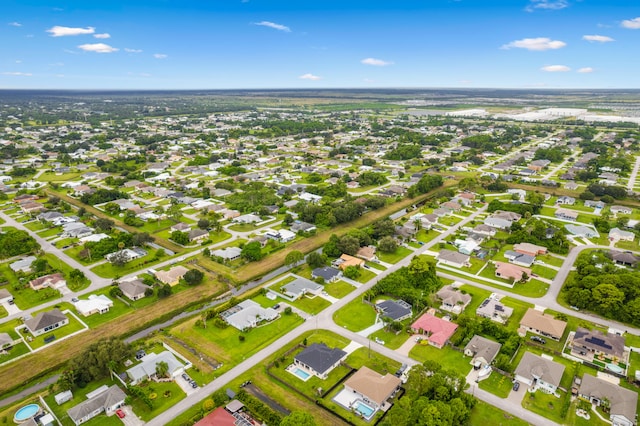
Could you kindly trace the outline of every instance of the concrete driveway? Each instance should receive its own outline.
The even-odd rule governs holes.
[[[124,418],[120,419],[125,426],[140,426],[145,424],[145,422],[138,418],[132,410],[130,406],[127,405],[120,408],[125,414]],[[116,414],[112,415],[116,418],[118,418]]]
[[[10,304],[7,302],[3,302],[2,305],[5,309],[7,311],[8,315],[13,315],[18,314],[23,311],[15,304]]]
[[[181,376],[176,376],[175,381],[186,394],[187,396],[195,392],[197,388],[193,388],[191,384],[185,379]]]

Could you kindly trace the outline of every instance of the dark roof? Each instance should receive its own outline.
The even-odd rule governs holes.
[[[320,267],[322,268],[317,268],[312,271],[312,276],[317,277],[322,277],[325,281],[329,281],[340,274],[341,272],[339,269],[331,267]]]
[[[408,315],[411,315],[412,311],[411,309],[411,305],[401,300],[385,300],[376,304],[376,307],[384,313],[384,315],[390,318],[395,321]]]
[[[631,253],[615,251],[611,251],[611,257],[614,261],[627,264],[634,265],[638,263],[639,259]]]
[[[607,354],[616,356],[620,358],[623,357],[624,351],[625,339],[621,336],[609,333],[605,334],[596,329],[592,331],[581,327],[578,327],[575,333],[573,341],[573,346],[577,345],[585,348],[599,351]]]
[[[53,310],[40,313],[33,318],[25,321],[25,325],[33,332],[55,324],[67,319],[67,317],[58,309],[53,309]]]
[[[323,343],[314,343],[295,356],[295,359],[311,368],[320,374],[322,374],[348,354],[344,351],[337,348],[332,349],[328,347]]]

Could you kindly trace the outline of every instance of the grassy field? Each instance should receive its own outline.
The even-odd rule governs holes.
[[[186,397],[186,395],[179,385],[174,382],[163,382],[159,383],[148,381],[139,385],[148,396],[154,393],[158,396],[152,400],[152,407],[151,409],[138,398],[134,398],[131,403],[132,409],[138,417],[144,421],[148,421],[166,410],[178,402]]]
[[[526,426],[530,424],[505,412],[493,406],[481,401],[478,401],[472,410],[470,419],[469,420],[469,425],[504,426]]]
[[[386,331],[384,328],[380,330],[375,332],[368,336],[369,338],[374,340],[377,338],[384,342],[384,346],[394,350],[398,348],[410,338],[410,334],[402,332],[402,331],[398,333]],[[407,319],[406,323],[410,322]]]
[[[243,333],[231,326],[221,329],[211,324],[206,328],[196,327],[195,323],[198,318],[193,318],[178,325],[170,330],[170,334],[179,338],[197,350],[209,356],[219,362],[224,362],[224,367],[218,371],[223,372],[242,360],[250,356],[290,330],[301,324],[303,320],[296,314],[282,316],[271,323],[255,328]],[[239,335],[244,335],[244,341],[240,341]]]
[[[385,253],[378,251],[377,255],[380,260],[386,263],[394,264],[401,260],[412,253],[412,251],[404,247],[399,246],[394,253]]]
[[[350,284],[340,280],[332,283],[324,284],[324,290],[331,296],[339,299],[344,297],[356,289],[354,286]]]
[[[37,355],[38,362],[34,363],[31,355],[0,368],[0,394],[4,394],[16,387],[23,385],[45,373],[64,364],[65,360],[69,359],[77,355],[93,342],[102,338],[125,335],[141,328],[145,325],[169,313],[180,312],[187,306],[196,301],[206,301],[219,292],[219,285],[200,285],[158,301],[152,305],[125,314],[112,321],[101,325],[90,331],[91,339],[86,338],[85,332],[39,351]]]
[[[492,372],[488,378],[481,381],[478,383],[479,388],[487,391],[501,398],[507,398],[512,388],[512,383],[510,379],[503,375],[496,372]]]
[[[334,314],[333,318],[335,323],[338,325],[355,332],[362,330],[374,324],[376,313],[373,307],[363,302],[360,298],[356,298]]]
[[[66,315],[69,320],[68,324],[52,331],[36,337],[32,337],[31,342],[28,338],[32,336],[29,332],[23,333],[23,337],[27,340],[29,346],[34,350],[39,348],[48,344],[53,345],[58,342],[55,341],[71,334],[85,329],[84,325],[75,317],[67,313]],[[51,336],[55,336],[55,340],[49,343],[45,343],[45,339],[53,337]],[[82,337],[81,333],[78,337]]]
[[[538,391],[532,394],[528,393],[523,399],[522,404],[523,407],[533,412],[549,419],[559,424],[564,424],[564,417],[560,414],[564,399],[570,397],[564,392],[557,390],[562,395],[560,398]]]
[[[464,376],[466,376],[470,371],[472,367],[470,364],[471,359],[456,351],[448,347],[446,347],[439,349],[427,344],[428,345],[417,344],[410,351],[409,356],[421,362],[424,362],[428,360],[435,361],[444,366],[455,371]]]

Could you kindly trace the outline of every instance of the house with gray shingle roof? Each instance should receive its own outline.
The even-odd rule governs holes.
[[[33,336],[38,336],[68,324],[69,320],[65,314],[58,309],[53,309],[50,311],[42,312],[36,315],[35,317],[25,321],[24,324]]]
[[[294,364],[315,375],[322,379],[326,379],[329,373],[340,364],[340,363],[347,355],[346,351],[336,348],[329,348],[323,343],[314,343],[306,348],[294,357]]]
[[[108,415],[112,414],[120,407],[124,405],[126,395],[117,385],[113,385],[104,391],[69,409],[67,413],[76,426],[86,422],[104,412]]]

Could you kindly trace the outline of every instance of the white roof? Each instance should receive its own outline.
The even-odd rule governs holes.
[[[102,233],[97,233],[99,234],[94,234],[84,237],[80,238],[79,241],[83,243],[88,242],[97,242],[110,237],[106,234]]]
[[[74,303],[74,305],[79,312],[84,315],[90,313],[94,311],[101,311],[109,308],[113,306],[113,302],[109,298],[104,295],[90,295],[88,299],[84,300],[80,300]]]
[[[173,375],[176,370],[183,367],[183,366],[170,351],[164,351],[158,354],[152,353],[142,358],[141,363],[127,370],[127,374],[132,380],[137,381],[154,375],[156,371],[156,365],[161,362],[166,362],[168,366],[168,374]]]

